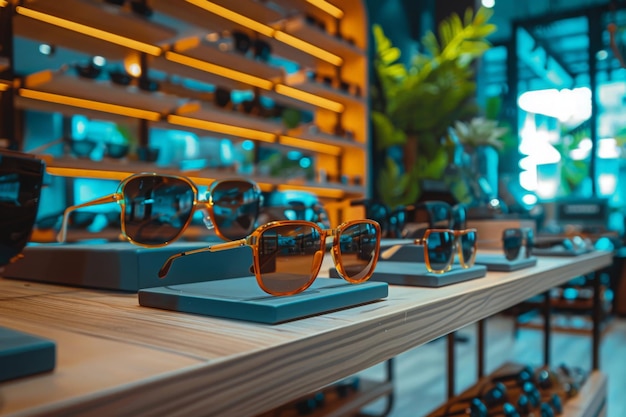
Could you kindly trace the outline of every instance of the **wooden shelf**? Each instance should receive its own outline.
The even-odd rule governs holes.
[[[139,307],[136,295],[0,279],[0,325],[57,341],[58,358],[56,371],[27,379],[2,383],[4,403],[0,414],[57,415],[109,415],[141,417],[154,414],[231,416],[258,414],[279,406],[465,326],[492,315],[581,274],[601,269],[612,263],[612,252],[597,251],[571,259],[540,258],[536,266],[508,273],[489,271],[485,277],[439,288],[426,288],[390,285],[388,297],[382,301],[272,326]],[[327,272],[331,261],[327,256],[322,271]]]
[[[92,101],[98,103],[106,103],[158,113],[160,115],[171,113],[188,100],[158,92],[150,92],[144,91],[135,86],[121,86],[106,80],[93,80],[81,78],[62,71],[44,71],[26,77],[22,83],[22,88],[38,92],[50,93],[56,95]],[[24,96],[20,89],[17,94]],[[78,104],[77,108],[84,108]]]
[[[25,3],[25,8],[73,22],[93,28],[112,33],[148,44],[157,45],[170,41],[175,38],[176,32],[169,28],[155,23],[141,16],[114,5],[84,0],[57,0],[53,1],[41,0],[30,0]],[[81,40],[77,38],[77,43]]]
[[[602,415],[602,411],[606,409],[607,387],[607,379],[605,375],[599,371],[593,371],[588,376],[577,395],[571,398],[563,399],[563,412],[561,415],[565,417],[596,417]],[[521,369],[521,365],[508,363],[501,366],[489,376],[485,377],[469,388],[465,390],[457,396],[428,415],[428,417],[436,417],[445,415],[445,413],[450,411],[448,408],[450,404],[454,403],[455,398],[470,398],[486,383],[495,375],[505,373],[510,369]],[[456,406],[454,410],[459,409]]]
[[[318,392],[323,393],[324,401],[323,405],[305,414],[310,417],[341,417],[351,415],[356,415],[363,408],[367,405],[383,397],[393,394],[393,381],[376,381],[363,378],[360,378],[359,383],[358,391],[350,391],[346,396],[341,396],[337,394],[337,383]],[[269,412],[258,415],[257,417],[273,417],[278,415],[282,417],[297,417],[303,415],[298,410],[298,404],[316,394],[310,394],[299,399],[290,402]]]
[[[365,51],[356,46],[349,43],[348,42],[306,22],[304,16],[297,16],[284,20],[278,27],[287,33],[298,38],[313,44],[334,54],[353,59],[356,58],[361,58],[365,56]]]

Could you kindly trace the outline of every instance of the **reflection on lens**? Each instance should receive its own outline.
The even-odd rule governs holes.
[[[227,180],[216,183],[210,190],[209,198],[211,202],[214,218],[213,220],[216,227],[225,239],[234,240],[244,238],[252,232],[255,227],[255,222],[259,213],[260,207],[260,192],[251,182],[238,180]]]
[[[324,247],[321,236],[320,230],[313,226],[305,225],[278,225],[267,229],[260,235],[258,245],[258,267],[263,286],[271,293],[276,295],[296,293],[309,286],[315,278],[320,267],[324,252]]]
[[[138,243],[147,245],[162,244],[169,242],[177,238],[191,219],[195,195],[191,185],[182,179],[160,176],[142,176],[130,180],[124,187],[123,192],[125,200],[124,224],[126,235]]]
[[[374,225],[369,223],[358,223],[347,226],[338,236],[340,256],[344,274],[344,278],[357,282],[362,281],[367,279],[376,260],[375,257],[378,245],[378,240],[377,231]]]
[[[474,231],[468,231],[468,232],[461,234],[459,238],[461,247],[461,251],[463,259],[463,267],[471,267],[474,262],[474,258],[476,250],[477,237],[477,233]]]
[[[516,259],[519,255],[522,245],[522,235],[521,230],[517,229],[506,229],[503,233],[503,248],[505,256],[507,260],[512,260]]]
[[[454,245],[454,234],[446,231],[436,231],[430,233],[427,238],[426,243],[427,255],[431,269],[436,272],[442,272],[450,268],[451,260],[453,255]]]

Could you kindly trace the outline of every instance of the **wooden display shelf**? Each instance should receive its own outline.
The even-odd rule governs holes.
[[[483,278],[439,288],[423,288],[391,285],[386,300],[272,326],[143,308],[138,305],[137,295],[0,280],[0,325],[55,340],[59,354],[56,371],[41,376],[0,384],[3,394],[3,405],[0,414],[47,415],[110,415],[138,417],[157,414],[175,416],[198,415],[227,416],[262,413],[396,356],[401,353],[501,311],[567,281],[578,274],[595,271],[612,264],[612,252],[595,251],[572,259],[540,258],[536,266],[508,273],[490,272]],[[327,255],[322,271],[328,271],[330,259]]]
[[[287,19],[281,23],[278,27],[287,33],[298,38],[313,44],[327,51],[343,57],[356,58],[361,58],[366,55],[365,51],[356,46],[351,44],[344,40],[306,22],[304,16],[296,16]]]
[[[153,22],[141,16],[114,5],[83,0],[57,0],[53,1],[43,0],[29,0],[21,7],[97,29],[148,44],[157,46],[174,38],[177,33],[170,28]],[[81,38],[77,38],[75,42],[79,42]]]
[[[355,106],[363,110],[366,105],[364,97],[351,94],[349,92],[341,90],[338,85],[328,85],[321,82],[314,81],[307,77],[307,74],[301,71],[290,75],[286,78],[285,83],[287,85],[318,96],[327,98],[341,103],[349,107]]]
[[[298,417],[304,415],[298,409],[298,405],[304,401],[313,398],[318,393],[323,393],[324,402],[319,407],[313,408],[310,412],[304,413],[309,417],[341,417],[351,415],[357,415],[362,408],[371,403],[383,397],[392,395],[394,386],[392,381],[375,381],[370,379],[360,378],[358,390],[352,392],[350,388],[346,389],[348,395],[340,396],[337,392],[338,383],[324,389],[292,401],[275,409],[259,415],[255,417],[273,417],[277,416],[286,417]]]
[[[128,53],[128,48],[77,32],[73,32],[63,28],[23,16],[18,15],[13,19],[14,29],[14,35],[34,40],[42,40],[42,34],[45,34],[45,41],[52,45],[78,51],[92,57],[95,50],[102,56],[109,60],[122,60]]]
[[[82,101],[87,100],[93,103],[103,103],[155,113],[156,121],[161,115],[171,113],[188,100],[158,92],[150,92],[144,91],[135,86],[121,86],[106,80],[93,80],[81,78],[70,74],[66,71],[56,71],[46,70],[28,76],[22,81],[22,86],[18,91],[18,95],[25,96],[24,89],[36,93],[48,93],[54,95],[50,98],[33,96],[28,98],[50,102],[57,104],[60,96],[79,100],[74,104],[67,100],[60,103],[80,108],[94,109]],[[123,110],[119,115],[124,115]]]
[[[601,371],[594,371],[589,374],[577,395],[568,399],[562,399],[563,403],[563,412],[561,415],[565,417],[595,417],[602,416],[606,409],[607,387],[607,378]],[[450,404],[454,404],[455,399],[462,398],[468,399],[475,395],[486,382],[487,384],[494,375],[505,373],[512,369],[521,369],[520,365],[508,363],[500,367],[490,375],[483,378],[475,384],[447,402],[428,415],[428,417],[438,417],[448,415],[445,413],[450,411]],[[452,407],[452,410],[456,410],[460,407]]]
[[[284,68],[271,66],[259,60],[253,58],[249,55],[245,55],[236,51],[223,51],[218,49],[217,45],[203,42],[198,38],[190,38],[178,42],[173,45],[171,51],[200,62],[227,68],[254,79],[260,79],[266,81],[271,87],[275,83],[280,82],[284,76]],[[227,78],[231,84],[235,85],[239,89],[250,89],[253,84],[240,81],[233,84],[232,82],[233,78],[222,76],[218,74],[192,67],[199,72],[194,79],[204,82],[208,82],[206,78],[207,73],[219,78],[220,82],[213,83],[220,86],[223,82],[222,78]],[[175,69],[169,68],[171,73],[180,73]],[[165,57],[172,61],[166,52]]]
[[[237,30],[250,31],[248,27],[227,18],[219,13],[214,13],[186,1],[154,0],[149,3],[155,10],[165,15],[170,16],[195,27],[206,33]],[[239,0],[235,2],[228,0],[212,0],[211,3],[215,4],[222,8],[230,10],[244,16],[248,16],[253,20],[264,25],[268,25],[283,18],[283,14],[273,9],[266,6],[261,2],[250,0]]]

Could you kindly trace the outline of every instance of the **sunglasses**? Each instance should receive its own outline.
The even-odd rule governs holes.
[[[21,253],[30,239],[37,215],[46,164],[40,159],[15,151],[0,149],[0,267],[16,261],[21,257]]]
[[[474,264],[477,248],[477,229],[456,230],[446,229],[427,229],[423,238],[414,239],[413,243],[424,247],[424,257],[427,270],[433,273],[443,273],[451,270],[454,259],[455,253],[458,254],[461,267],[466,268],[471,268]]]
[[[403,231],[407,217],[406,212],[410,207],[401,206],[392,210],[385,204],[369,200],[355,200],[350,202],[351,206],[365,205],[365,217],[373,220],[379,223],[381,227],[381,233],[382,237],[391,238],[399,238],[403,236]]]
[[[502,235],[502,244],[505,257],[509,261],[517,259],[521,253],[521,249],[525,247],[525,257],[528,258],[531,256],[534,245],[534,234],[532,229],[528,228],[508,228],[503,230]]]
[[[326,238],[332,237],[332,257],[339,275],[348,282],[354,284],[365,282],[371,277],[378,259],[380,244],[380,226],[373,220],[358,220],[346,222],[334,229],[323,229],[313,222],[296,220],[284,220],[265,224],[256,229],[251,235],[243,239],[185,252],[173,255],[164,263],[159,272],[159,278],[165,278],[174,260],[183,256],[205,252],[214,252],[244,246],[251,246],[253,253],[253,268],[257,282],[261,289],[270,295],[281,296],[297,294],[307,289],[315,280],[321,267],[326,247]]]
[[[122,235],[133,244],[146,247],[159,247],[167,245],[179,238],[191,222],[195,210],[203,209],[207,215],[203,219],[208,229],[214,227],[218,236],[225,240],[241,239],[254,229],[260,206],[261,192],[256,183],[246,180],[222,180],[214,182],[209,189],[204,200],[198,199],[198,189],[191,180],[183,176],[163,175],[152,173],[138,173],[123,180],[115,193],[79,205],[68,207],[64,213],[62,226],[57,238],[60,243],[65,241],[70,213],[79,208],[108,203],[118,203],[121,207],[121,222]]]
[[[82,139],[78,140],[69,138],[64,140],[69,147],[72,154],[77,157],[82,158],[89,158],[94,150],[99,146],[99,142],[91,139]],[[125,157],[129,151],[129,144],[103,143],[104,149],[103,155],[111,158],[118,159]]]
[[[467,229],[466,220],[467,217],[465,205],[461,204],[451,205],[447,202],[434,200],[419,203],[411,207],[407,214],[408,222],[404,235],[410,238],[419,238],[423,237],[425,232],[428,228],[433,229],[440,229],[463,230]]]
[[[264,62],[268,61],[271,55],[271,46],[269,43],[259,39],[253,39],[246,33],[238,31],[234,31],[232,35],[234,42],[234,46],[236,51],[242,54],[246,54],[248,51],[252,50],[254,58],[258,59]]]

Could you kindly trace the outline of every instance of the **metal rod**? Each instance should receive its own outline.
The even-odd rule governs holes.
[[[455,392],[455,332],[451,332],[446,336],[447,344],[447,395],[448,399],[454,398]]]
[[[593,295],[592,318],[592,370],[599,370],[599,349],[601,334],[600,330],[602,322],[601,303],[600,294],[601,290],[600,279],[601,272],[593,272]]]
[[[486,324],[485,319],[478,321],[477,326],[477,376],[479,380],[484,376],[485,366],[485,336]]]
[[[551,326],[551,302],[550,291],[546,291],[544,294],[543,317],[544,323],[544,366],[550,366],[551,358],[550,359],[551,349],[551,335],[552,331]]]

